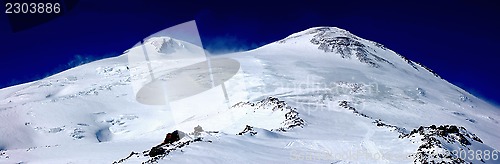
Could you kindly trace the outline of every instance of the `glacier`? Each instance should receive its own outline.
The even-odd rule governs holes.
[[[221,55],[207,55],[200,45],[173,37],[161,36],[146,38],[141,46],[135,46],[119,56],[104,59],[81,65],[40,80],[0,89],[0,163],[210,163],[422,163],[431,162],[462,163],[500,163],[492,158],[500,147],[500,109],[494,106],[443,79],[427,67],[412,61],[378,43],[361,38],[345,30],[334,27],[314,27],[291,35],[283,39],[252,50]],[[170,97],[169,106],[149,104],[138,97],[139,87],[151,81],[140,81],[144,71],[140,64],[148,64],[161,81],[170,81],[172,76],[189,79],[170,85],[170,90],[179,94]],[[206,131],[200,135],[185,138],[160,159],[147,156],[147,151],[162,141],[167,132],[179,130],[189,133],[198,125]],[[207,80],[214,80],[195,71],[198,67],[185,68],[184,76],[175,76],[183,72],[168,71],[180,65],[185,66],[207,59],[214,61],[210,71],[224,79],[219,84],[210,86]],[[131,56],[146,51],[151,58],[169,58],[163,62],[145,60],[135,64],[131,62]],[[230,75],[223,75],[227,65],[215,63],[224,60],[237,61],[231,68],[238,68]],[[206,88],[178,88],[191,81],[207,84]],[[204,54],[188,59],[184,57],[191,54]],[[469,154],[460,156],[461,150]],[[487,160],[485,152],[491,153]],[[478,157],[477,152],[484,154]]]

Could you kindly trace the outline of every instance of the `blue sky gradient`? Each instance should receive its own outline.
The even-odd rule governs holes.
[[[235,2],[181,1],[183,2],[149,0],[143,1],[134,1],[130,0],[114,1],[87,0],[78,2],[73,10],[67,12],[62,16],[37,26],[21,31],[13,32],[5,13],[0,14],[0,49],[2,50],[0,64],[1,73],[0,84],[1,88],[38,79],[74,66],[75,60],[94,60],[118,55],[149,35],[166,28],[192,20],[196,20],[204,47],[213,53],[221,53],[252,49],[283,38],[293,33],[317,26],[333,26],[345,29],[363,38],[378,42],[412,60],[423,64],[432,69],[445,79],[484,99],[496,104],[500,102],[498,71],[499,52],[496,48],[500,43],[500,4],[495,1],[369,1],[259,1]]]

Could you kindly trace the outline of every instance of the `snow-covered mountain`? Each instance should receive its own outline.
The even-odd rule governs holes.
[[[144,162],[173,163],[413,163],[437,162],[462,163],[499,163],[497,151],[500,147],[500,110],[441,78],[423,65],[409,60],[378,43],[363,39],[345,30],[333,27],[315,27],[296,33],[276,42],[248,51],[210,57],[209,69],[212,74],[206,75],[199,63],[207,62],[202,47],[170,37],[152,37],[126,51],[123,55],[93,62],[73,68],[41,80],[1,89],[0,94],[0,163],[135,163]],[[175,145],[166,148],[164,155],[153,157],[148,156],[149,149],[163,141],[165,134],[177,129],[189,133]],[[169,85],[167,98],[159,96],[164,92],[155,87],[165,83]],[[205,131],[195,135],[192,129],[200,125]],[[148,60],[138,60],[146,51]]]

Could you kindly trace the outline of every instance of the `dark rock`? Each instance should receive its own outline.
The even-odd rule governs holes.
[[[159,146],[156,146],[154,147],[150,150],[148,154],[150,157],[154,157],[160,155],[165,154],[165,149],[163,149],[163,148]]]
[[[252,136],[257,134],[256,130],[255,132],[252,126],[246,125],[245,129],[241,132],[240,132],[236,135],[242,135],[248,133]]]
[[[446,144],[456,144],[462,150],[470,150],[469,145],[471,145],[471,139],[481,143],[483,142],[474,134],[469,132],[463,127],[458,127],[455,125],[442,125],[440,126],[432,125],[428,127],[421,126],[417,129],[413,129],[409,134],[404,134],[400,135],[400,138],[410,138],[416,135],[422,135],[422,143],[417,150],[417,152],[410,156],[414,157],[414,163],[470,163],[459,157],[454,156],[449,149],[443,145]],[[445,151],[435,151],[440,149]],[[441,141],[446,142],[441,144]]]

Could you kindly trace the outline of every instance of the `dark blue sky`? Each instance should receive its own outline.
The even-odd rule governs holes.
[[[261,1],[239,2],[178,1],[130,0],[113,1],[90,0],[84,1],[80,0],[72,10],[57,18],[37,26],[14,33],[3,10],[0,19],[0,49],[2,50],[0,64],[1,73],[0,88],[39,79],[68,68],[82,60],[91,60],[118,55],[145,37],[168,27],[196,19],[204,47],[213,52],[220,52],[251,49],[283,38],[292,33],[316,26],[336,26],[347,30],[363,38],[378,42],[412,60],[423,64],[432,69],[444,78],[478,96],[496,104],[500,102],[498,71],[500,36],[500,4],[494,1],[361,1],[319,1],[315,0],[293,1]]]

